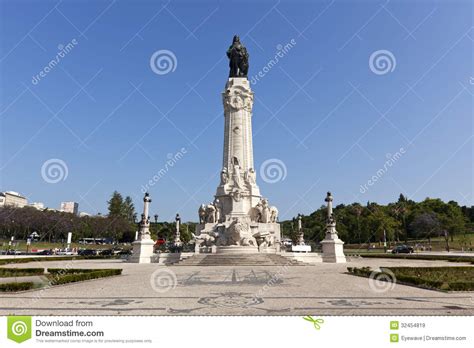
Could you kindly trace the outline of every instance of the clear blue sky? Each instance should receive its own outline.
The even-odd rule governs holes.
[[[213,2],[103,1],[9,1],[1,0],[0,190],[14,190],[26,195],[30,201],[39,201],[57,209],[61,201],[79,201],[81,211],[106,213],[106,202],[113,190],[132,196],[138,209],[142,208],[141,187],[165,166],[168,156],[186,148],[186,154],[149,190],[153,200],[151,211],[159,213],[161,220],[171,220],[177,211],[186,220],[196,220],[198,204],[213,200],[222,159],[223,123],[221,95],[228,73],[226,50],[235,34],[239,34],[250,54],[250,75],[258,74],[275,55],[278,47],[294,40],[295,46],[253,86],[256,98],[253,116],[255,164],[262,193],[280,210],[282,220],[300,213],[308,214],[324,203],[325,191],[332,190],[336,204],[373,201],[384,203],[396,200],[400,192],[417,201],[431,196],[473,205],[473,95],[474,91],[472,2],[468,1],[281,1]],[[149,58],[158,50],[170,50],[177,58],[175,70],[163,75],[153,73]],[[286,177],[276,183],[264,182],[260,176],[260,166],[268,159],[281,160],[286,168]],[[67,177],[56,183],[45,182],[41,170],[49,159],[61,159],[67,167]],[[369,65],[371,54],[380,50],[390,51],[396,61],[390,60],[389,71],[373,72]],[[73,41],[77,43],[36,85],[31,81],[57,54],[59,46]],[[384,163],[401,149],[405,150],[389,168]],[[374,175],[377,182],[362,189]]]

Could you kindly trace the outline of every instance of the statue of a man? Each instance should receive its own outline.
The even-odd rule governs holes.
[[[227,51],[227,56],[229,59],[229,69],[230,67],[229,77],[247,77],[249,65],[248,63],[249,55],[246,48],[241,44],[239,36],[235,35],[232,44]]]

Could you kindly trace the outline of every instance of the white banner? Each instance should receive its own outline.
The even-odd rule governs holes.
[[[127,344],[166,347],[218,347],[222,348],[263,347],[320,347],[323,343],[331,347],[397,347],[401,346],[422,347],[470,347],[474,346],[473,317],[404,317],[359,317],[355,316],[339,317],[278,317],[270,316],[248,317],[205,317],[201,316],[155,317],[137,317],[133,316],[109,317],[80,317],[20,316],[18,317],[0,317],[0,347],[18,347],[18,342],[23,347],[39,346],[44,347],[85,346],[89,347],[104,346],[112,347]]]

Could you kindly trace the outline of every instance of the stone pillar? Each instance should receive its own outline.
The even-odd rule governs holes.
[[[333,209],[332,205],[333,199],[331,192],[327,192],[327,196],[326,196],[325,200],[327,203],[327,219],[329,220],[330,218],[333,214]]]
[[[175,217],[176,225],[176,232],[174,241],[174,245],[178,247],[180,247],[182,244],[180,237],[180,227],[181,219],[179,215],[180,214],[176,214],[176,219]]]
[[[145,193],[144,200],[143,198],[144,204],[143,212],[141,216],[140,227],[138,234],[138,238],[133,244],[133,253],[128,262],[141,263],[152,263],[152,257],[154,256],[153,249],[155,242],[151,238],[149,229],[150,225],[150,221],[148,215],[149,210],[149,206],[152,201],[148,193]]]
[[[225,126],[224,133],[223,166],[224,177],[216,192],[216,198],[222,203],[221,219],[246,216],[251,207],[255,206],[261,197],[258,187],[255,181],[255,172],[253,160],[253,149],[251,119],[252,119],[253,95],[249,81],[243,77],[237,78],[229,78],[222,96],[224,108]]]
[[[267,253],[270,249],[273,253],[277,248],[274,241],[281,241],[280,226],[277,221],[278,209],[269,205],[267,200],[262,198],[256,180],[256,171],[254,167],[252,131],[252,112],[254,95],[247,77],[230,77],[226,83],[222,98],[224,109],[224,132],[223,155],[220,183],[217,188],[213,203],[200,206],[199,211],[200,224],[196,226],[196,236],[205,235],[215,236],[215,243],[212,250],[218,253],[253,253],[258,252],[258,240],[265,238],[266,242],[262,247]],[[212,204],[215,208],[216,213],[210,221],[209,216]]]
[[[298,228],[299,236],[298,245],[305,245],[304,237],[304,233],[302,227],[302,218],[301,214],[298,214]]]
[[[338,238],[336,227],[336,222],[334,217],[333,212],[332,206],[333,198],[329,191],[325,200],[327,203],[327,217],[326,232],[325,239],[321,242],[323,251],[322,256],[323,262],[338,263],[346,263],[346,258],[343,251],[343,246],[344,242]]]

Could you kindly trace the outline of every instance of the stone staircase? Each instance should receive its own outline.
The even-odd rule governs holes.
[[[176,266],[288,266],[307,265],[306,263],[285,257],[279,254],[271,254],[258,253],[254,254],[198,254],[173,264]]]

